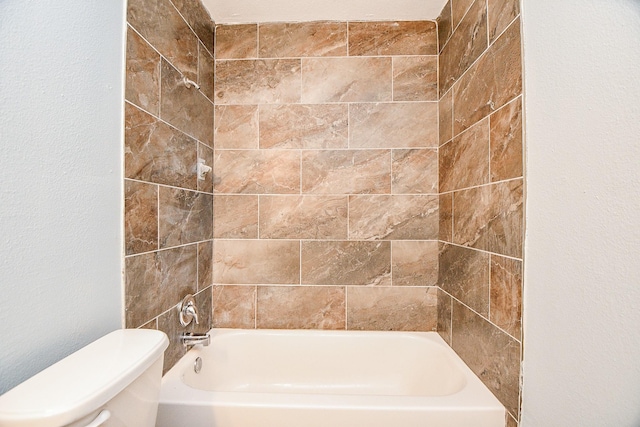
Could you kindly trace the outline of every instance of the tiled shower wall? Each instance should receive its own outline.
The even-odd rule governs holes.
[[[519,380],[522,345],[521,318],[523,239],[523,170],[521,34],[518,0],[450,0],[439,19],[440,154],[439,160],[440,216],[440,240],[438,314],[438,330],[443,337],[503,403],[509,412],[508,425],[516,425],[519,418],[520,392]]]
[[[437,322],[438,222],[438,192],[437,153],[438,149],[437,32],[435,22],[330,22],[223,25],[216,26],[214,192],[213,323],[215,327],[405,330],[435,330]]]
[[[161,329],[169,335],[171,344],[165,355],[165,371],[185,352],[177,337],[183,329],[179,324],[176,306],[186,294],[195,294],[200,316],[199,331],[207,331],[211,324],[211,264],[213,245],[213,186],[212,173],[203,181],[196,178],[196,161],[201,157],[210,166],[213,162],[213,24],[206,10],[197,2],[185,0],[128,0],[125,108],[125,288],[126,327],[143,327]],[[185,78],[200,86],[184,83]]]

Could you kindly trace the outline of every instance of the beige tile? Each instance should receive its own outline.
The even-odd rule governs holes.
[[[198,243],[197,247],[198,265],[198,291],[201,291],[211,286],[213,282],[212,279],[213,246],[213,240]]]
[[[393,97],[394,101],[438,101],[438,56],[411,56],[409,57],[393,57]]]
[[[393,241],[392,246],[393,286],[437,286],[438,278],[438,262],[439,254],[438,241]]]
[[[302,192],[318,194],[350,194],[373,193],[391,193],[391,162],[389,150],[309,150],[302,153]]]
[[[439,142],[441,146],[453,138],[453,90],[451,90],[443,95],[439,102]]]
[[[392,194],[434,194],[438,193],[438,151],[435,149],[398,149],[392,151]]]
[[[454,92],[454,130],[456,134],[469,127],[492,112],[498,109],[522,93],[522,71],[520,25],[519,21],[515,21],[503,35],[499,38],[492,45],[456,84]]]
[[[260,105],[259,131],[260,135],[260,148],[305,148],[309,149],[348,148],[348,108],[346,104],[289,104],[285,105]]]
[[[452,15],[453,27],[454,29],[459,25],[467,11],[471,7],[474,2],[482,2],[482,0],[452,0]]]
[[[439,195],[439,240],[447,242],[452,242],[453,236],[453,193],[448,193]]]
[[[435,240],[438,236],[438,196],[408,195],[359,195],[349,197],[349,238],[353,240]]]
[[[489,310],[489,254],[460,246],[441,243],[439,262],[439,286],[445,291],[480,314],[488,316]]]
[[[434,102],[414,102],[410,103],[377,103],[353,104],[349,105],[350,139],[349,143],[351,148],[438,148],[438,104]]]
[[[302,283],[314,285],[343,285],[382,286],[391,284],[391,242],[335,241],[303,241],[301,255]]]
[[[159,115],[160,75],[160,55],[150,46],[134,31],[128,26],[127,31],[126,72],[125,99],[155,115]]]
[[[285,194],[300,193],[300,152],[291,150],[214,150],[214,189],[215,193],[276,194]]]
[[[492,207],[491,192],[492,194],[491,186],[483,186],[460,191],[454,193],[453,205],[454,205],[453,243],[484,250],[488,249],[487,236],[488,221],[491,217]]]
[[[501,257],[497,255],[491,255],[491,271],[490,314],[490,320],[518,340],[521,340],[522,300],[522,261]]]
[[[212,168],[214,160],[213,155],[213,150],[209,147],[201,143],[198,143],[198,159],[204,160],[204,164]],[[205,174],[204,179],[197,179],[197,186],[198,191],[210,193],[214,192],[213,191],[213,172],[211,171]]]
[[[300,101],[301,93],[301,86],[300,59],[265,59],[261,60],[217,60],[214,78],[215,84],[215,104],[243,104],[296,103]]]
[[[388,57],[377,57],[373,58],[302,58],[302,103],[341,102],[365,102],[392,101],[392,59]]]
[[[161,68],[161,78],[162,82],[161,93],[161,104],[160,117],[178,129],[208,145],[213,147],[213,103],[194,87],[186,87],[181,74],[167,62],[162,59]]]
[[[301,57],[342,56],[347,55],[347,24],[343,22],[303,22],[299,23],[265,23],[259,25],[259,57],[264,58]]]
[[[437,324],[437,287],[347,287],[347,330],[362,330],[435,331]]]
[[[440,191],[445,192],[489,183],[489,141],[490,131],[488,119],[484,119],[440,148],[439,165],[439,173]]]
[[[439,52],[441,52],[443,48],[448,41],[452,34],[452,13],[451,6],[452,0],[449,0],[443,8],[439,16],[436,21],[438,28],[438,34]]]
[[[169,0],[129,0],[127,11],[127,21],[134,28],[157,50],[174,66],[191,80],[197,79],[198,48],[198,39]]]
[[[475,1],[452,36],[447,44],[441,52],[439,64],[439,79],[440,89],[442,93],[448,91],[451,87],[488,47],[487,24],[487,10],[485,1]]]
[[[484,319],[462,305],[454,301],[453,312],[452,346],[456,352],[501,402],[512,415],[518,417],[520,363],[521,357],[520,346],[518,342]]]
[[[213,328],[242,328],[251,329],[255,328],[256,290],[256,286],[216,285],[213,289],[212,306],[213,304]]]
[[[189,25],[193,30],[209,52],[213,53],[214,49],[214,24],[206,8],[200,1],[184,0],[171,0],[174,5]]]
[[[214,108],[214,128],[215,148],[220,149],[257,149],[259,146],[259,118],[257,105],[216,105]]]
[[[125,177],[133,179],[192,189],[197,189],[195,169],[197,149],[197,142],[190,137],[130,104],[125,103],[125,144],[124,151]]]
[[[488,0],[489,22],[489,36],[492,43],[508,26],[520,13],[520,2],[516,0]]]
[[[286,287],[274,287],[260,286],[257,290],[257,328],[280,329],[345,329],[345,291],[343,287],[304,286]]]
[[[246,239],[258,239],[258,196],[234,195],[214,195],[214,238],[220,238],[235,239],[239,238]]]
[[[519,424],[518,423],[508,412],[506,415],[506,427],[518,427]]]
[[[127,257],[125,259],[125,307],[126,327],[133,328],[140,326],[177,304],[187,294],[195,294],[197,287],[197,245],[189,245],[176,248]]]
[[[437,29],[434,21],[402,21],[392,22],[387,21],[383,22],[349,22],[349,56],[408,55],[437,55]]]
[[[491,180],[492,182],[514,178],[523,176],[523,154],[522,121],[522,98],[517,98],[516,100],[508,104],[490,116],[491,126],[491,145],[490,160]]]
[[[260,238],[265,239],[347,239],[347,221],[348,201],[347,196],[282,195],[266,196],[260,196],[260,218],[259,222]]]
[[[273,240],[226,240],[218,239],[214,246],[214,255],[213,278],[215,284],[300,284],[300,245],[298,241]]]
[[[167,187],[160,187],[158,196],[159,200],[159,228],[158,226],[160,248],[164,248],[212,239],[213,217],[213,196],[208,194]]]
[[[125,184],[124,205],[125,209],[124,218],[126,255],[150,251],[158,249],[158,221],[157,202],[158,204],[157,186],[135,181],[125,180]]]
[[[198,78],[198,82],[202,93],[213,102],[214,98],[214,76],[215,62],[213,56],[208,52],[204,46],[200,42],[199,47]]]
[[[437,330],[441,337],[451,346],[451,327],[452,305],[452,299],[450,295],[438,288],[437,313]]]
[[[258,42],[257,34],[258,28],[257,24],[241,24],[239,25],[217,25],[215,29],[215,51],[216,59],[233,59],[256,58]]]

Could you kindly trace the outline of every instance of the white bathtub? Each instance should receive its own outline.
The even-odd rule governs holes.
[[[505,408],[435,332],[421,333],[388,332],[212,329],[209,347],[195,346],[163,377],[157,423],[158,427],[467,427],[505,427]],[[200,373],[196,374],[193,367],[197,356],[204,361]]]

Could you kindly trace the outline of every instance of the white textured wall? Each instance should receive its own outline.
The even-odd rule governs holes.
[[[590,426],[640,427],[640,0],[524,0],[523,14],[526,104],[527,184],[527,229],[525,254],[523,427]]]
[[[124,32],[124,0],[93,1],[81,0],[0,0],[0,393],[8,389],[96,338],[121,326],[121,258],[122,254],[121,219],[121,174]]]

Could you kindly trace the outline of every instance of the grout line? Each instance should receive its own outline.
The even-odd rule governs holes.
[[[522,260],[524,259],[489,251],[482,249],[475,248],[452,242],[442,241],[441,242],[449,245],[467,249],[475,251],[486,254],[491,255],[499,256],[504,258],[516,261],[524,261]]]
[[[137,253],[133,254],[125,255],[125,259],[127,258],[131,258],[143,255],[147,255],[154,254],[159,252],[163,252],[176,249],[184,248],[189,246],[196,245],[199,243],[204,243],[214,240],[212,239],[202,240],[183,244],[164,248],[161,248],[149,251]],[[225,239],[217,239],[220,240],[227,240]],[[197,253],[197,247],[196,250]]]
[[[147,184],[152,185],[157,185],[158,187],[175,189],[178,190],[187,191],[201,194],[210,195],[214,195],[214,193],[207,192],[185,187],[179,187],[167,184],[160,183],[133,178],[125,177],[124,179],[129,181]],[[219,195],[226,195],[223,193]]]
[[[498,181],[490,182],[473,186],[465,187],[457,189],[442,192],[440,195],[453,193],[467,190],[474,189],[500,184],[506,183],[523,179],[523,175],[518,177],[510,178]]]

